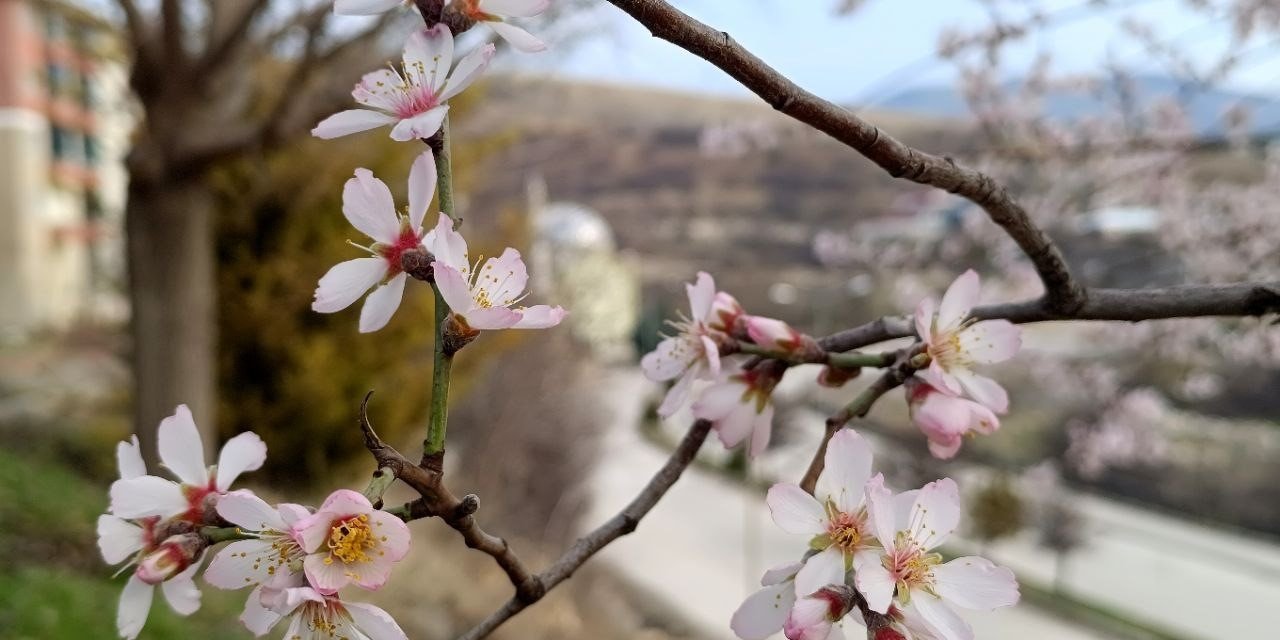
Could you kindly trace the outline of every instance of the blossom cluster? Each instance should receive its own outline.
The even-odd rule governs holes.
[[[802,561],[773,568],[762,577],[763,589],[748,597],[733,617],[732,628],[744,640],[763,639],[781,630],[791,640],[818,640],[843,636],[839,626],[846,620],[865,625],[862,608],[883,615],[902,637],[918,639],[971,640],[974,632],[953,608],[990,610],[1015,604],[1020,596],[1013,572],[978,556],[965,556],[946,561],[936,550],[954,533],[960,520],[961,506],[956,483],[947,477],[918,489],[896,493],[886,487],[882,474],[872,475],[872,453],[868,442],[853,430],[843,430],[832,437],[825,455],[825,464],[812,496],[795,484],[776,484],[768,491],[767,502],[775,523],[786,532],[807,537],[809,551]]]

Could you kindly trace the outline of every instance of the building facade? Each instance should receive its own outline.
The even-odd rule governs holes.
[[[117,319],[123,316],[123,248],[122,225],[127,179],[123,164],[133,120],[127,82],[127,68],[113,26],[69,4],[52,0],[0,0],[0,340],[21,339],[43,329],[61,329],[84,319]]]

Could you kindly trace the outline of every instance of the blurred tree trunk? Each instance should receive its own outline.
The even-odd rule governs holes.
[[[216,401],[214,348],[216,344],[215,293],[211,195],[200,181],[168,182],[148,179],[131,172],[126,213],[127,254],[130,302],[132,311],[132,362],[134,373],[135,431],[139,436],[146,459],[155,462],[155,426],[179,404],[188,404],[201,430],[213,432]]]

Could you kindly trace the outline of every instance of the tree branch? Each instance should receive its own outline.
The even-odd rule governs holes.
[[[710,432],[711,422],[699,419],[691,427],[664,465],[630,504],[619,513],[599,527],[581,538],[553,564],[534,578],[542,585],[542,593],[531,600],[524,599],[518,594],[483,621],[461,636],[459,640],[478,640],[487,636],[505,622],[541,598],[543,594],[568,578],[592,556],[617,539],[634,531],[638,524],[667,492],[693,460]]]
[[[1089,289],[1085,304],[1072,313],[1058,312],[1044,299],[980,306],[972,310],[973,317],[980,319],[1005,319],[1017,324],[1059,320],[1123,321],[1134,322],[1163,319],[1201,317],[1248,317],[1280,312],[1280,281],[1273,282],[1191,285],[1146,289]],[[861,348],[877,342],[916,335],[909,317],[887,316],[863,325],[827,336],[817,341],[821,347],[833,353]]]
[[[1025,210],[1004,188],[984,173],[959,164],[950,158],[932,155],[908,146],[847,110],[804,90],[737,43],[728,35],[696,20],[662,0],[607,0],[649,29],[652,35],[670,42],[715,65],[756,94],[776,110],[831,136],[874,162],[892,176],[935,187],[966,198],[982,208],[1014,240],[1033,263],[1045,287],[1047,304],[1055,311],[1069,313],[1085,303],[1085,289],[1073,278],[1062,254],[1046,233],[1034,224]]]

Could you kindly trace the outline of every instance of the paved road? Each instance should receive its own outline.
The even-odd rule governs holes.
[[[702,635],[709,638],[730,638],[728,620],[743,598],[756,588],[759,576],[767,566],[790,560],[803,549],[804,540],[783,533],[772,524],[761,496],[717,475],[694,468],[688,471],[633,535],[614,544],[603,552],[604,559],[647,590],[664,597],[684,612]],[[633,426],[640,410],[638,403],[625,400],[639,397],[646,383],[621,371],[607,385],[615,391],[620,413],[610,422],[615,426],[606,438],[602,461],[593,474],[594,503],[586,523],[602,522],[630,499],[666,459],[666,452],[642,440]],[[983,640],[1041,639],[1084,640],[1101,638],[1096,633],[1067,624],[1026,605],[992,614],[966,615]]]

